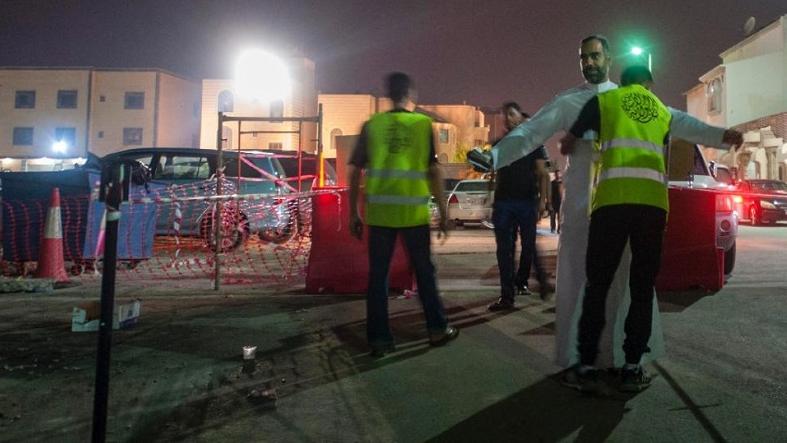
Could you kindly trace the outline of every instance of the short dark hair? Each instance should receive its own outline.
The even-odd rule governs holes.
[[[624,69],[621,75],[621,86],[627,86],[633,84],[640,84],[647,81],[653,81],[652,73],[650,71],[646,66],[640,65],[633,65]]]
[[[409,76],[401,72],[393,72],[387,76],[386,81],[387,96],[394,102],[399,102],[408,96],[413,83]]]
[[[581,46],[588,42],[594,40],[598,40],[601,44],[605,52],[605,53],[609,53],[609,46],[608,39],[604,36],[600,34],[593,34],[588,36],[581,40]]]
[[[502,110],[504,111],[510,108],[516,109],[525,118],[530,118],[530,115],[522,110],[520,105],[517,102],[513,101],[507,101],[502,104],[501,109]]]

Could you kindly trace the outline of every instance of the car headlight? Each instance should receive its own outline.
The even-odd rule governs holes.
[[[764,200],[761,200],[760,203],[761,208],[766,209],[776,209],[776,206],[772,203],[768,201]]]

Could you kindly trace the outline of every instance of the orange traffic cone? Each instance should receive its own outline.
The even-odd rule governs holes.
[[[55,282],[61,283],[69,281],[65,270],[63,247],[59,188],[53,188],[51,193],[50,204],[46,219],[44,231],[39,252],[39,257],[38,266],[36,274],[36,278],[50,278],[55,280]]]

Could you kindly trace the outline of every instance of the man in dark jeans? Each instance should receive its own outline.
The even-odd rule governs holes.
[[[530,273],[531,264],[535,264],[541,298],[545,299],[549,292],[546,273],[540,264],[536,249],[536,223],[545,206],[548,196],[546,163],[547,157],[545,150],[542,146],[529,155],[520,159],[508,166],[500,169],[495,176],[495,193],[492,218],[495,234],[497,259],[500,276],[501,292],[499,299],[488,307],[489,311],[509,310],[514,308],[515,290],[521,295],[531,294],[527,286]],[[529,117],[516,102],[507,102],[502,106],[507,128],[511,130]],[[514,277],[515,249],[517,227],[520,232],[522,247],[519,270]]]
[[[550,198],[551,202],[550,215],[550,229],[552,233],[560,233],[560,209],[562,201],[562,181],[560,169],[556,169],[554,173],[554,178],[551,182]]]
[[[364,195],[366,204],[365,220],[368,225],[369,278],[367,296],[367,337],[373,357],[380,357],[395,350],[388,320],[388,274],[397,236],[402,235],[412,266],[415,271],[419,295],[425,315],[430,345],[440,346],[457,337],[459,330],[447,324],[437,287],[430,246],[430,197],[443,195],[442,180],[436,162],[431,118],[409,111],[415,106],[411,96],[411,79],[404,73],[394,73],[387,76],[386,87],[394,106],[390,112],[375,114],[364,126],[349,163],[350,175],[350,230],[352,235],[360,240],[363,232],[363,222],[359,213],[358,200],[361,189],[361,170],[365,171]],[[440,209],[440,235],[446,235],[446,204],[444,199],[438,198]]]

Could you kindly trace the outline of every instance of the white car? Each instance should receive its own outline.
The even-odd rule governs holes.
[[[669,186],[686,188],[709,189],[722,191],[716,196],[716,246],[724,249],[724,275],[730,274],[734,268],[736,255],[736,241],[738,230],[738,215],[735,211],[734,195],[726,193],[730,191],[728,183],[719,182],[714,178],[699,146],[690,143],[679,139],[673,139],[670,145],[668,173],[669,173]]]
[[[491,219],[493,197],[494,193],[490,186],[490,181],[486,179],[477,179],[473,180],[463,180],[457,183],[453,190],[450,192],[447,203],[447,217],[449,225],[458,226],[467,223],[471,223],[480,224]]]

